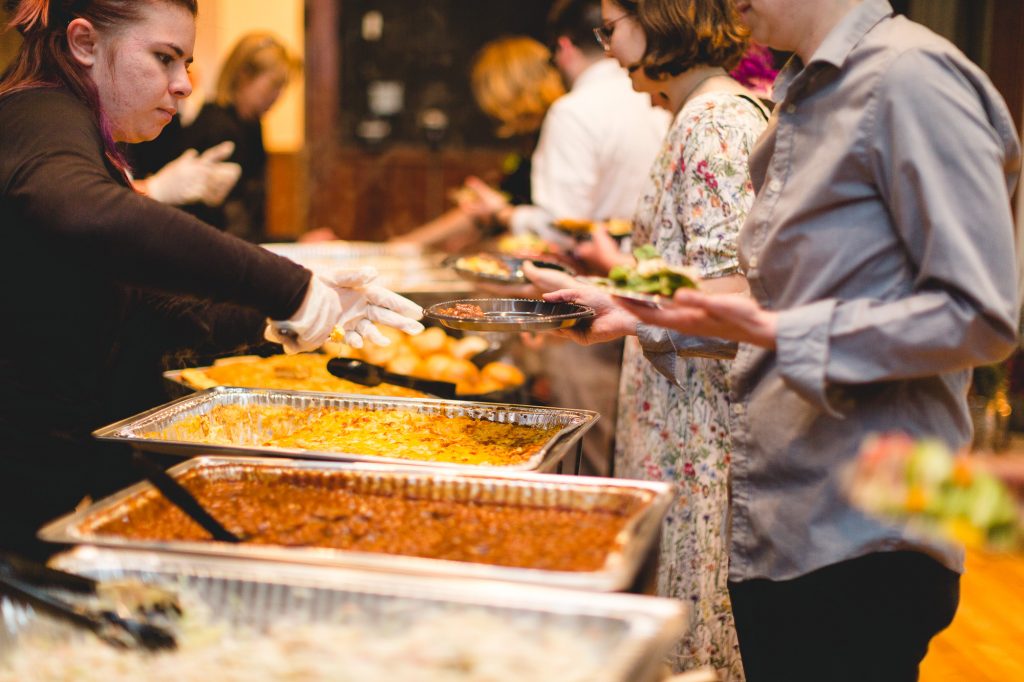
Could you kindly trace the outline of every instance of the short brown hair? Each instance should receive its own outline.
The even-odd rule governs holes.
[[[731,0],[638,0],[636,16],[646,38],[646,51],[639,64],[647,76],[656,80],[678,75],[696,66],[719,66],[731,71],[739,62],[747,47],[749,31],[740,24]]]

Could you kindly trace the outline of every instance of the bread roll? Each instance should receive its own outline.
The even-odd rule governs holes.
[[[434,354],[426,358],[418,371],[421,371],[425,377],[433,380],[450,381],[446,377],[450,365],[454,360],[448,356],[443,354]]]
[[[386,366],[387,371],[398,374],[407,375],[413,375],[415,372],[420,361],[417,356],[405,349],[400,351],[395,356]]]
[[[440,380],[448,381],[453,383],[466,382],[476,383],[480,376],[480,371],[471,361],[463,359],[454,358],[450,358],[447,366]]]
[[[490,379],[499,383],[504,387],[513,387],[521,385],[525,382],[525,376],[521,370],[514,366],[506,363],[498,362],[491,362],[484,366],[480,373],[483,378]]]
[[[503,390],[505,387],[499,382],[489,378],[482,376],[477,382],[460,384],[457,387],[457,393],[472,395],[481,395]]]
[[[426,357],[430,355],[444,350],[447,340],[447,335],[443,330],[437,327],[429,327],[421,333],[415,336],[409,337],[408,342],[411,347],[422,357]]]
[[[461,359],[469,359],[487,349],[489,345],[487,341],[481,336],[467,336],[460,339],[454,340],[451,353],[455,357]]]

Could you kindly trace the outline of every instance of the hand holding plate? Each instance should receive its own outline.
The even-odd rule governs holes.
[[[580,286],[576,282],[577,288],[560,290],[544,295],[544,300],[549,302],[568,303],[588,306],[594,310],[595,316],[571,329],[558,330],[557,335],[570,339],[581,345],[588,345],[611,341],[629,335],[636,335],[637,317],[614,304],[610,296],[601,292],[594,287]]]
[[[715,337],[774,349],[776,345],[777,323],[778,313],[761,308],[753,298],[744,294],[731,294],[711,295],[692,289],[681,289],[676,291],[672,299],[665,299],[658,308],[621,298],[615,298],[615,303],[643,322],[677,331],[689,335]]]

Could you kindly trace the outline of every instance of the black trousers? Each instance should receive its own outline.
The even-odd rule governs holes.
[[[912,682],[918,680],[918,667],[926,653],[930,639],[951,623],[959,602],[959,576],[924,554],[903,551],[873,554],[836,564],[789,581],[752,580],[728,584],[747,682]]]

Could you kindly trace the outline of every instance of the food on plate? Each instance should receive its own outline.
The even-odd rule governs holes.
[[[485,313],[481,307],[475,304],[460,303],[450,307],[437,309],[437,312],[441,315],[466,319],[476,319],[485,317]]]
[[[499,252],[510,255],[522,257],[531,257],[549,255],[557,251],[554,246],[540,237],[529,232],[517,235],[505,235],[498,239],[496,247]]]
[[[612,237],[624,237],[632,233],[632,223],[629,219],[615,218],[600,221],[566,218],[555,220],[552,224],[558,229],[577,237],[582,237],[591,234],[598,225],[603,226]]]
[[[312,354],[277,355],[266,358],[255,356],[241,356],[217,360],[212,367],[184,369],[180,374],[181,379],[191,387],[201,390],[217,386],[235,386],[253,388],[314,391],[399,397],[425,397],[423,393],[406,388],[387,384],[369,387],[336,377],[327,370],[328,355]]]
[[[696,288],[700,277],[695,269],[689,267],[675,266],[668,263],[661,257],[652,245],[645,245],[633,250],[637,261],[635,265],[618,265],[612,268],[604,283],[612,287],[633,292],[669,297],[679,288]]]
[[[847,490],[851,501],[858,508],[877,517],[902,523],[928,534],[941,536],[973,548],[1011,549],[1019,546],[1024,535],[1021,512],[1009,489],[995,476],[978,468],[969,455],[955,455],[940,441],[933,439],[914,440],[903,433],[876,435],[866,440],[857,459],[847,475]]]
[[[553,224],[557,228],[570,233],[589,234],[593,226],[593,221],[585,219],[567,218],[562,218],[554,221]]]
[[[325,343],[324,350],[334,356],[363,360],[384,367],[388,372],[456,384],[456,392],[461,396],[476,396],[520,387],[525,381],[524,374],[512,365],[500,362],[494,364],[501,368],[493,376],[486,376],[471,360],[489,348],[489,342],[480,335],[468,335],[458,339],[450,336],[441,327],[430,327],[414,337],[390,328],[381,327],[382,332],[390,339],[391,344],[382,347],[367,341],[362,349],[357,349],[342,343]]]
[[[415,460],[475,465],[508,466],[527,463],[561,430],[561,426],[531,426],[439,413],[424,413],[401,409],[360,409],[303,408],[286,406],[251,406],[219,405],[205,413],[184,418],[164,430],[147,432],[144,437],[152,439],[173,440],[219,445],[269,446]]]
[[[630,220],[614,218],[604,222],[605,227],[609,234],[614,237],[622,237],[632,233],[632,223]]]
[[[514,273],[508,261],[492,254],[482,253],[473,255],[459,257],[455,262],[455,268],[460,271],[499,278],[512,278]]]
[[[643,499],[632,493],[616,493],[585,505],[494,499],[487,494],[455,494],[438,487],[433,493],[410,483],[387,484],[369,476],[361,479],[344,472],[269,468],[187,473],[178,480],[222,523],[252,544],[338,549],[536,569],[580,572],[600,570],[611,554],[622,549],[620,536],[631,517],[643,509]],[[210,541],[209,534],[152,488],[108,514],[100,515],[88,533],[152,541]]]

